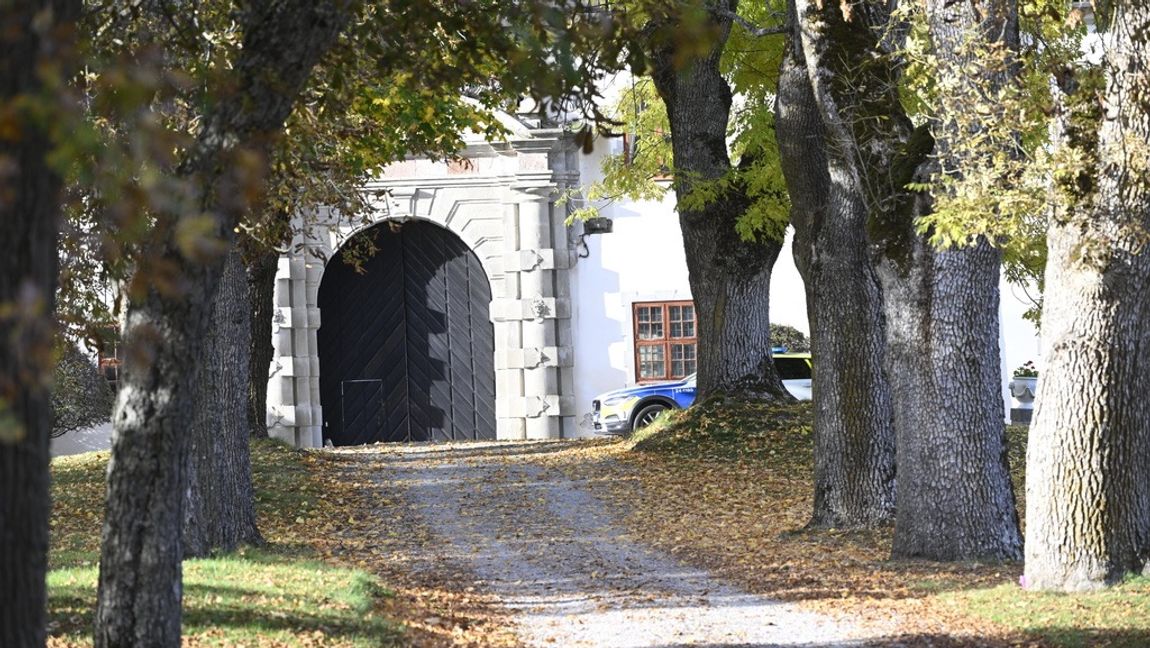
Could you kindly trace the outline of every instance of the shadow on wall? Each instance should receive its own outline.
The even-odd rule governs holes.
[[[387,441],[436,441],[494,438],[494,335],[489,316],[491,286],[477,258],[457,236],[437,225],[420,220],[403,223],[384,222],[356,235],[327,265],[318,293],[322,325],[317,335],[319,357],[321,403],[324,414],[324,438],[338,446]],[[361,272],[348,262],[348,258],[364,248],[365,236],[378,248],[369,258],[360,253]]]

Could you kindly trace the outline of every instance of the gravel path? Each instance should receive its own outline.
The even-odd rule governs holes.
[[[525,646],[606,646],[623,648],[685,646],[857,646],[862,638],[857,630],[788,604],[745,593],[698,570],[686,568],[670,556],[635,544],[624,532],[611,505],[594,497],[586,485],[537,459],[547,453],[549,444],[499,444],[393,447],[376,451],[381,481],[406,501],[405,511],[432,536],[420,549],[431,554],[423,565],[451,564],[469,571],[476,587],[495,595],[510,610]]]
[[[108,422],[95,426],[70,432],[51,440],[51,453],[52,457],[79,454],[88,452],[109,450],[111,446],[112,424]]]

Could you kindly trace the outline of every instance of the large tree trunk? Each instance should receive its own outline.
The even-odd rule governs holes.
[[[185,557],[202,557],[218,551],[231,551],[243,544],[258,544],[263,542],[256,524],[250,457],[248,414],[250,312],[247,277],[239,250],[233,249],[226,260],[212,310],[210,327],[201,356],[203,362],[195,388],[195,400],[192,416],[190,460],[186,492],[183,537]]]
[[[1064,79],[1063,87],[1072,91],[1065,101],[1078,122],[1066,131],[1062,145],[1076,148],[1089,165],[1060,189],[1070,197],[1069,210],[1050,219],[1042,332],[1045,354],[1038,403],[1030,434],[1027,458],[1027,515],[1025,583],[1029,589],[1077,591],[1104,587],[1144,567],[1150,548],[1150,408],[1144,389],[1150,381],[1150,291],[1150,251],[1145,234],[1150,228],[1150,180],[1146,153],[1150,148],[1150,59],[1150,6],[1132,3],[1116,3],[1102,70],[1080,71],[1082,79]],[[1091,86],[1084,77],[1100,74],[1105,85]],[[1103,88],[1103,106],[1097,106],[1093,87]]]
[[[827,137],[808,75],[798,33],[789,34],[779,79],[776,109],[776,129],[783,169],[792,204],[791,221],[795,231],[793,246],[795,261],[805,282],[812,352],[818,367],[814,374],[815,496],[811,526],[830,527],[872,526],[892,519],[895,497],[895,451],[891,401],[883,367],[885,343],[882,297],[869,255],[865,227],[868,213],[865,205],[845,185],[832,183],[827,150]]]
[[[0,60],[0,104],[10,122],[0,138],[0,254],[0,646],[15,648],[43,646],[46,638],[45,602],[50,504],[49,481],[50,393],[52,362],[61,181],[46,160],[52,146],[33,111],[10,110],[17,99],[44,98],[41,74],[50,69],[62,70],[68,52],[81,3],[26,1],[0,4],[0,40],[4,53]],[[39,23],[46,12],[49,23]]]
[[[148,251],[141,267],[146,273],[153,264],[178,277],[179,283],[151,286],[144,297],[131,300],[128,309],[126,333],[128,353],[114,420],[115,433],[108,479],[106,515],[103,529],[95,639],[97,648],[180,645],[183,500],[193,404],[193,391],[223,260],[222,255],[185,255],[173,227],[162,244]],[[240,15],[245,39],[233,72],[234,84],[214,102],[195,144],[179,170],[200,188],[201,212],[212,217],[215,236],[230,247],[238,219],[249,208],[246,175],[252,172],[237,156],[266,156],[267,138],[280,130],[315,62],[333,44],[349,15],[344,1],[310,3],[256,3]]]
[[[698,316],[698,391],[700,398],[718,394],[788,399],[771,359],[769,332],[769,288],[771,273],[782,243],[742,241],[736,230],[736,222],[751,204],[744,190],[736,188],[700,209],[679,208],[690,285]],[[732,171],[727,149],[727,132],[732,94],[719,69],[719,61],[731,27],[729,13],[737,9],[734,0],[714,0],[708,2],[710,26],[716,35],[706,54],[684,51],[699,44],[683,42],[672,32],[678,18],[671,15],[653,29],[651,53],[654,83],[668,110],[674,162],[675,191],[682,197],[697,182],[721,179]]]
[[[180,581],[182,509],[193,406],[192,390],[198,375],[216,271],[207,266],[185,262],[180,270],[185,280],[184,293],[174,300],[151,291],[146,300],[134,302],[129,308],[125,333],[127,351],[113,423],[115,432],[108,476],[107,501],[102,536],[99,588],[95,641],[97,646],[175,646],[179,645],[181,588]],[[163,258],[180,260],[178,251],[168,248]]]
[[[888,353],[892,388],[895,395],[899,470],[896,523],[892,555],[901,558],[919,557],[940,560],[1000,559],[1013,560],[1021,557],[1021,539],[1006,457],[998,336],[998,283],[999,253],[984,242],[963,250],[939,251],[920,239],[912,241],[904,266],[884,259],[880,270],[887,301]]]
[[[251,252],[247,267],[248,290],[251,315],[249,388],[248,393],[248,420],[251,437],[268,438],[267,417],[267,397],[271,363],[273,359],[274,349],[272,337],[275,311],[274,306],[274,293],[276,274],[278,269],[279,253],[274,250],[259,249]]]
[[[1006,456],[999,347],[999,252],[983,240],[961,249],[937,250],[915,230],[914,216],[930,208],[920,197],[920,206],[893,214],[882,233],[885,254],[879,264],[887,305],[889,373],[895,395],[899,466],[899,484],[893,556],[943,560],[1021,558],[1021,539]],[[927,5],[927,18],[940,76],[985,89],[991,94],[1005,82],[1004,71],[986,68],[986,74],[975,75],[970,42],[984,50],[995,46],[1016,47],[1017,25],[1007,10],[1008,0],[989,8],[931,0]],[[953,157],[952,141],[972,134],[962,113],[968,110],[965,87],[939,99],[940,113],[933,125],[934,159],[919,170],[955,169],[967,160]],[[913,138],[927,139],[921,130]]]
[[[891,391],[898,456],[898,481],[895,555],[919,555],[945,559],[971,556],[1007,558],[1018,554],[1017,528],[1005,465],[997,366],[997,255],[989,249],[937,255],[914,230],[916,218],[930,208],[929,196],[910,194],[905,185],[915,179],[921,181],[934,143],[926,129],[913,130],[899,97],[901,26],[891,20],[888,3],[857,3],[846,12],[838,4],[795,0],[796,21],[811,88],[827,134],[825,149],[830,187],[828,202],[839,222],[851,222],[862,212],[882,290],[887,346],[885,361]],[[810,265],[815,268],[821,253],[843,254],[838,246],[830,250],[812,250]],[[815,278],[816,291],[839,275]],[[843,330],[827,329],[826,336],[842,337]],[[975,317],[964,318],[962,308],[974,309]]]

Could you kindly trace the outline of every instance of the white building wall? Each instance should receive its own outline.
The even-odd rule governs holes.
[[[319,212],[308,230],[298,221],[299,232],[291,249],[281,258],[275,294],[278,311],[274,333],[275,356],[269,382],[268,413],[269,434],[303,447],[321,444],[324,415],[320,398],[317,332],[322,323],[317,296],[325,265],[345,241],[367,224],[391,220],[419,219],[433,222],[456,234],[478,257],[492,286],[491,318],[495,336],[496,435],[501,439],[570,437],[573,417],[569,277],[572,251],[563,211],[554,201],[577,176],[569,170],[577,158],[569,137],[559,130],[529,130],[521,126],[508,143],[475,142],[467,149],[470,165],[416,159],[391,165],[377,182],[369,183],[367,191],[387,190],[387,199],[375,201],[374,210],[351,221],[329,212]]]
[[[1023,318],[1023,314],[1032,306],[1023,288],[1009,284],[1004,279],[1000,286],[1001,296],[1000,316],[1004,342],[1003,355],[1003,371],[1008,380],[1013,371],[1028,361],[1041,362],[1041,341],[1035,324]],[[1033,289],[1030,294],[1038,294]]]
[[[577,258],[572,274],[573,287],[574,373],[578,433],[591,434],[590,405],[594,395],[634,382],[634,349],[631,311],[635,301],[691,300],[687,270],[678,218],[673,209],[673,197],[669,195],[661,202],[638,202],[608,207],[602,210],[603,215],[613,220],[612,233],[586,236],[585,258]]]
[[[771,290],[770,318],[773,323],[791,326],[809,336],[810,331],[806,305],[805,286],[794,261],[792,247],[793,231],[788,227],[784,245],[772,273]]]
[[[1009,421],[1012,402],[1008,387],[1014,370],[1031,360],[1037,364],[1041,361],[1041,342],[1036,324],[1024,319],[1023,315],[1032,305],[1026,291],[1021,287],[1012,285],[1003,280],[1000,283],[1000,314],[1003,398],[1004,404],[1004,420]],[[1030,294],[1037,295],[1038,291],[1032,288]]]
[[[575,409],[578,435],[591,435],[590,403],[597,394],[635,384],[632,303],[646,301],[686,300],[691,298],[687,268],[673,195],[670,191],[662,201],[624,202],[599,206],[601,215],[613,219],[612,233],[585,236],[586,248],[579,251],[585,258],[576,258],[572,273],[572,305]],[[1040,343],[1035,326],[1021,316],[1030,307],[1023,289],[1001,282],[1001,334],[1004,417],[1008,421],[1011,403],[1007,387],[1013,370],[1029,360],[1040,360]],[[809,336],[804,284],[793,259],[790,228],[771,278],[771,322],[793,326]],[[590,155],[580,156],[580,172],[584,185],[600,175],[600,163],[613,144],[609,143]]]
[[[592,434],[590,419],[591,400],[598,394],[635,383],[632,306],[635,302],[691,299],[688,273],[674,195],[669,191],[661,201],[628,201],[599,206],[601,215],[612,219],[613,232],[584,236],[586,247],[579,252],[587,257],[576,259],[572,274],[574,353],[574,368],[577,432],[581,435]],[[804,286],[793,260],[789,233],[772,277],[771,292],[772,322],[790,325],[808,334]],[[585,185],[599,176],[601,162],[618,140],[600,146],[591,154],[580,157],[580,173]]]

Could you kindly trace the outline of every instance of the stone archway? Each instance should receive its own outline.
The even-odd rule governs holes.
[[[496,438],[495,402],[494,331],[490,320],[491,286],[478,258],[459,237],[438,225],[415,219],[406,223],[386,222],[357,233],[355,237],[370,237],[377,250],[358,270],[346,262],[342,251],[329,260],[317,294],[322,324],[317,333],[321,406],[325,412],[323,438],[338,446],[387,441],[451,441]]]
[[[567,186],[578,181],[578,153],[569,136],[555,129],[519,127],[509,142],[470,141],[464,153],[465,163],[413,159],[392,165],[363,190],[376,198],[373,213],[351,218],[325,210],[296,218],[297,237],[280,261],[275,294],[277,314],[273,329],[274,354],[268,388],[268,433],[303,448],[322,445],[324,421],[339,414],[322,405],[318,334],[321,325],[319,290],[327,263],[347,241],[367,226],[385,221],[401,223],[428,221],[456,235],[476,256],[490,282],[490,321],[494,330],[496,433],[498,439],[556,439],[576,432],[575,415],[570,286],[575,243],[565,224],[565,208],[555,202]]]

